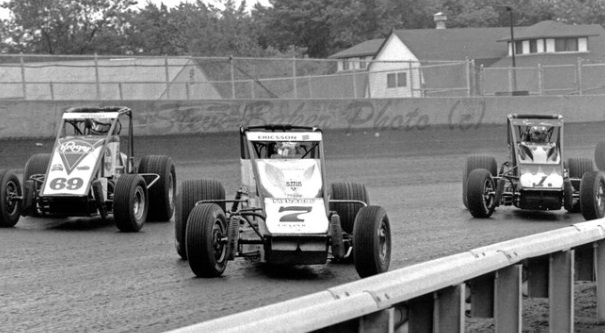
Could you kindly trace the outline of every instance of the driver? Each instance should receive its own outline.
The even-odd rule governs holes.
[[[110,129],[112,124],[109,122],[104,122],[97,120],[92,119],[87,125],[88,125],[90,130],[90,134],[97,135],[101,135],[106,134],[108,133]]]
[[[532,126],[529,130],[529,141],[532,143],[537,143],[539,144],[546,143],[548,138],[548,128],[545,126]]]
[[[300,153],[300,148],[297,142],[277,142],[275,146],[275,154],[271,156],[274,158],[295,158],[300,156],[299,151]]]

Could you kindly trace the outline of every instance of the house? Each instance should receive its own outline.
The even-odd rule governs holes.
[[[205,73],[193,60],[186,58],[156,58],[121,58],[39,62],[7,63],[0,64],[0,83],[3,87],[0,91],[0,99],[53,100],[137,100],[182,99],[221,99],[221,95],[209,81]]]
[[[598,24],[578,25],[570,25],[554,21],[543,21],[531,26],[513,28],[513,41],[509,27],[469,28],[446,28],[446,18],[439,13],[435,15],[437,29],[423,29],[393,30],[384,40],[371,40],[334,54],[329,58],[338,60],[338,73],[354,71],[368,71],[367,97],[404,97],[441,96],[465,86],[484,84],[496,90],[507,90],[510,85],[510,74],[507,70],[493,71],[487,78],[492,82],[485,82],[485,77],[478,79],[479,69],[504,69],[516,67],[515,88],[535,89],[536,72],[527,70],[523,72],[522,68],[555,65],[563,65],[576,66],[580,57],[584,61],[602,62],[605,57],[605,30]],[[474,68],[469,68],[470,61],[474,64]],[[370,56],[372,60],[366,65]]]

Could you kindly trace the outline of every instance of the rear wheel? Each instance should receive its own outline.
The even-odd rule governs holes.
[[[353,241],[353,254],[355,267],[360,277],[363,278],[385,272],[388,270],[390,264],[391,246],[391,232],[389,220],[386,212],[381,206],[368,206],[360,209],[354,222]]]
[[[204,203],[194,207],[189,216],[186,229],[186,248],[187,256],[190,267],[196,276],[203,277],[217,277],[223,274],[226,267],[228,251],[226,242],[224,240],[227,236],[227,223],[225,214],[222,208],[215,204],[209,203]]]
[[[22,195],[22,191],[19,179],[15,174],[15,173],[9,170],[0,170],[0,227],[13,227],[18,222],[21,212],[21,200],[15,198]]]
[[[363,202],[368,206],[370,203],[369,196],[364,185],[350,182],[345,182],[343,183],[335,183],[331,184],[331,200],[354,200]],[[364,206],[360,203],[349,203],[329,202],[329,209],[332,211],[336,211],[340,217],[342,229],[348,233],[352,233],[357,213]]]
[[[480,218],[487,218],[491,216],[495,208],[495,188],[493,179],[490,172],[485,169],[475,169],[469,174],[467,182],[467,196],[468,208],[473,217]]]
[[[119,230],[126,232],[132,232],[139,231],[145,223],[148,212],[148,196],[146,184],[143,178],[137,174],[123,174],[118,179],[115,188],[113,207],[115,223]]]
[[[473,170],[478,169],[485,169],[489,171],[493,177],[497,175],[497,163],[495,158],[491,156],[483,155],[470,155],[466,160],[463,171],[462,186],[462,191],[463,203],[466,208],[468,208],[467,195],[467,182],[468,176]]]
[[[185,236],[188,217],[194,207],[196,202],[203,200],[225,200],[225,189],[219,181],[211,179],[201,179],[199,180],[186,180],[181,183],[180,192],[177,196],[176,204],[175,225],[175,243],[176,251],[182,259],[187,259],[185,244]],[[216,204],[225,211],[226,207],[225,202]]]
[[[138,173],[150,173],[157,174],[161,177],[148,189],[149,197],[149,206],[148,221],[169,221],[174,214],[175,209],[176,189],[176,175],[173,161],[168,156],[162,155],[152,155],[143,157],[139,165]]]
[[[583,175],[580,188],[580,203],[582,215],[587,220],[592,220],[601,218],[605,216],[605,178],[603,172],[594,171],[587,172]]]
[[[605,141],[602,141],[597,143],[595,150],[594,156],[595,160],[595,164],[596,164],[598,169],[602,171],[605,171]]]
[[[51,154],[35,154],[30,157],[26,163],[24,169],[23,182],[25,183],[29,181],[31,176],[37,174],[45,175],[46,171],[51,159]],[[42,215],[40,211],[36,206],[36,202],[32,200],[33,192],[39,191],[42,185],[42,182],[33,181],[33,186],[24,186],[23,191],[23,195],[30,204],[30,207],[27,204],[23,207],[24,215],[38,216]]]
[[[574,193],[580,191],[581,182],[576,179],[581,179],[586,172],[590,172],[594,170],[592,160],[584,158],[570,158],[567,163],[569,176],[575,180],[571,181]],[[568,212],[576,213],[581,211],[580,202],[582,200],[579,200],[574,203],[572,209]]]

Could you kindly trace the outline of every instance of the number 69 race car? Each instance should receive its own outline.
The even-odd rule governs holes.
[[[368,195],[364,186],[356,183],[333,183],[329,192],[326,180],[323,139],[322,131],[315,127],[303,127],[287,125],[265,125],[240,128],[242,185],[233,199],[225,199],[225,191],[221,183],[211,179],[189,180],[182,182],[177,205],[175,232],[177,252],[183,259],[187,259],[192,270],[199,277],[216,277],[222,275],[229,260],[240,257],[256,262],[291,265],[304,265],[325,264],[329,258],[339,261],[347,261],[351,258],[359,275],[365,277],[387,271],[390,263],[391,245],[391,230],[387,213],[382,207],[370,205]]]
[[[503,163],[498,172],[495,158],[483,155],[474,155],[467,158],[463,176],[463,202],[474,217],[485,218],[489,217],[498,205],[509,205],[528,210],[558,210],[563,207],[570,212],[581,212],[585,219],[589,220],[603,217],[605,213],[605,202],[603,195],[605,184],[603,173],[594,171],[592,160],[583,158],[571,158],[564,164],[563,135],[563,118],[559,115],[546,116],[536,115],[520,115],[514,114],[508,116],[507,122],[508,136],[509,161]]]
[[[162,155],[151,155],[143,157],[140,162],[137,173],[134,166],[132,109],[121,106],[109,106],[105,107],[86,107],[70,108],[63,113],[52,154],[37,154],[30,157],[24,168],[24,183],[22,209],[22,216],[100,216],[103,220],[112,214],[117,227],[120,231],[139,231],[147,219],[152,220],[167,221],[172,217],[175,205],[174,200],[176,192],[176,176],[173,162],[169,157]],[[123,118],[128,118],[127,153],[122,153],[120,149],[121,131]]]

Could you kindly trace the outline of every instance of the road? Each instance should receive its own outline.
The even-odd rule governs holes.
[[[0,332],[160,332],[312,293],[359,279],[352,265],[335,264],[277,269],[241,261],[230,262],[223,277],[212,279],[195,278],[186,261],[180,260],[174,248],[173,221],[147,223],[139,233],[120,233],[112,223],[93,218],[41,219],[23,217],[14,228],[0,230]],[[505,126],[483,126],[463,131],[440,127],[432,127],[421,130],[326,132],[326,170],[330,182],[353,181],[366,184],[372,203],[386,207],[394,234],[391,270],[513,238],[563,227],[583,221],[582,215],[559,212],[523,212],[511,207],[499,208],[489,220],[474,219],[463,207],[461,197],[461,177],[464,158],[471,153],[486,153],[495,156],[499,164],[506,159]],[[178,180],[198,178],[215,178],[223,182],[229,197],[235,194],[239,181],[239,151],[237,134],[137,138],[134,154],[139,157],[149,154],[168,154],[175,160]],[[594,146],[603,134],[603,123],[567,124],[565,146],[567,157],[593,157]],[[53,140],[11,140],[1,142],[2,168],[22,169],[28,157],[35,152],[50,152]]]

